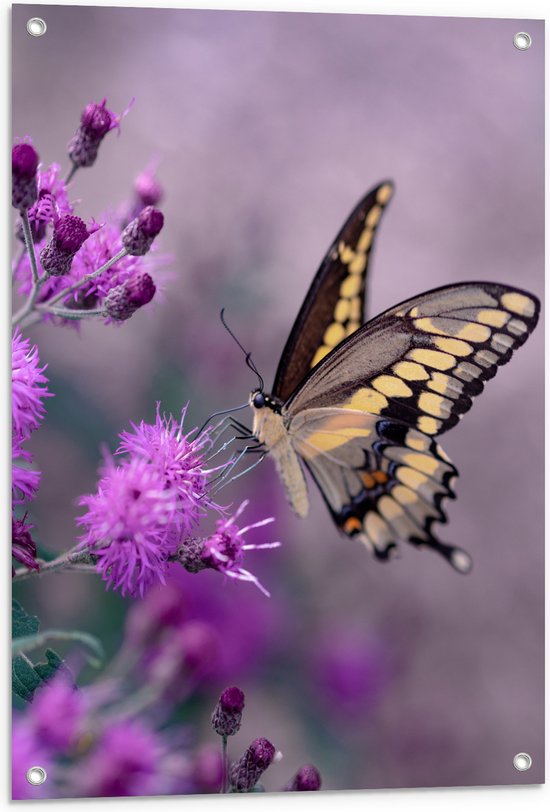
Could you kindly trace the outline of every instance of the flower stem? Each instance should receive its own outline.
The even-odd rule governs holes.
[[[21,581],[47,573],[65,569],[70,569],[82,572],[95,572],[95,566],[96,560],[94,556],[85,551],[80,551],[74,548],[49,562],[39,561],[40,569],[37,571],[24,568],[20,568],[15,571],[12,581]]]
[[[21,214],[24,238],[26,249],[29,255],[32,271],[33,284],[35,285],[38,283],[39,277],[34,245],[28,212],[24,210]]]
[[[227,794],[228,790],[228,768],[227,745],[227,735],[222,735],[222,758],[223,774],[222,781],[221,794]]]
[[[65,184],[69,184],[72,179],[73,179],[75,174],[79,167],[76,164],[72,163],[71,167],[66,177],[64,182]]]
[[[34,283],[30,294],[26,302],[12,318],[12,325],[14,326],[20,324],[30,315],[34,308],[35,303],[41,288],[47,278],[46,274],[38,279],[36,283]]]
[[[45,305],[46,306],[39,306],[40,313],[43,313],[57,316],[71,320],[79,320],[87,317],[96,316],[102,316],[106,315],[104,309],[86,310],[76,310],[61,308],[50,307]]]
[[[52,305],[65,298],[83,285],[99,276],[113,266],[114,264],[127,255],[127,248],[122,248],[119,252],[98,269],[79,280],[69,287],[62,291],[51,299],[45,302],[41,307],[43,309]]]

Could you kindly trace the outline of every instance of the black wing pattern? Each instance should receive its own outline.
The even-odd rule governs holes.
[[[326,255],[313,281],[287,341],[278,367],[272,392],[273,396],[285,401],[314,366],[340,342],[360,327],[364,320],[364,316],[367,272],[376,230],[383,212],[393,193],[393,184],[387,180],[373,189],[359,202],[342,228]]]
[[[347,535],[359,537],[379,558],[387,558],[401,539],[438,550],[460,571],[468,571],[471,559],[463,550],[438,541],[432,533],[432,523],[447,521],[441,505],[444,499],[453,497],[453,484],[458,472],[434,438],[454,426],[499,367],[507,362],[536,326],[539,310],[539,300],[524,291],[493,283],[467,283],[434,290],[403,303],[374,319],[333,350],[310,374],[285,406],[285,419],[295,447],[314,476],[339,528]]]

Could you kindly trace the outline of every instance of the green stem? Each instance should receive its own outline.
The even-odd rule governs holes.
[[[79,167],[76,164],[72,163],[72,165],[66,177],[64,182],[67,186],[70,182],[74,177]]]
[[[227,745],[227,735],[222,735],[222,758],[223,772],[221,794],[227,794],[228,790],[228,768]]]
[[[40,309],[43,310],[47,307],[50,307],[66,297],[83,285],[99,276],[111,267],[128,253],[126,248],[122,248],[118,253],[102,266],[98,269],[84,277],[46,302],[42,305],[40,305]]]
[[[34,245],[28,212],[24,210],[21,214],[25,244],[27,252],[28,252],[32,270],[33,285],[38,284],[39,277]]]
[[[70,569],[82,572],[95,572],[95,557],[86,551],[79,551],[74,549],[50,561],[46,562],[42,561],[38,562],[40,567],[39,571],[22,568],[17,569],[12,579],[13,582],[25,580],[48,573],[66,569]]]
[[[35,303],[41,288],[48,276],[44,275],[34,284],[30,294],[26,302],[16,314],[12,318],[12,326],[20,325],[23,326],[23,324],[34,309]]]

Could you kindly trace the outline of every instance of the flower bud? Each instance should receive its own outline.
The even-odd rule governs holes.
[[[236,734],[241,726],[242,716],[242,712],[244,708],[245,700],[244,693],[237,687],[233,686],[225,689],[222,693],[212,716],[212,724],[216,733],[221,736],[228,736]]]
[[[15,144],[12,150],[12,206],[22,212],[26,212],[38,198],[37,175],[39,157],[33,146],[27,143]]]
[[[74,215],[65,215],[56,221],[52,238],[42,250],[40,256],[41,263],[44,271],[52,276],[61,276],[67,274],[70,270],[74,256],[91,233],[82,219]]]
[[[29,569],[39,571],[39,566],[36,560],[37,552],[36,545],[30,532],[33,526],[25,522],[26,516],[23,519],[17,520],[12,517],[12,557]],[[12,575],[14,571],[12,567]]]
[[[100,105],[93,103],[87,105],[81,116],[80,126],[71,140],[68,147],[69,155],[75,167],[89,167],[93,165],[97,157],[99,147],[106,134],[118,124],[118,118],[106,108],[106,98]]]
[[[321,785],[321,777],[317,769],[313,765],[307,764],[300,768],[293,778],[285,788],[285,791],[289,791],[293,792],[298,791],[316,791],[320,789]]]
[[[263,773],[270,765],[274,760],[276,751],[274,746],[266,738],[258,738],[253,741],[241,758],[231,766],[229,776],[231,786],[234,792],[250,792],[254,787]]]
[[[121,240],[124,247],[130,255],[137,256],[141,256],[147,253],[150,249],[155,237],[159,234],[163,227],[164,223],[164,216],[160,211],[151,206],[147,206],[142,210],[138,216],[127,225],[122,234]]]
[[[110,290],[104,302],[105,310],[108,316],[117,321],[123,321],[129,319],[138,309],[151,301],[156,291],[156,287],[150,275],[144,272],[133,276],[122,284]]]

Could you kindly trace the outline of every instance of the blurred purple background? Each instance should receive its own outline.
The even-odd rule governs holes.
[[[107,97],[110,109],[120,112],[136,97],[119,137],[107,137],[95,168],[79,172],[71,190],[81,216],[96,216],[126,200],[136,174],[156,155],[166,196],[159,251],[174,257],[164,296],[119,329],[85,324],[80,334],[46,325],[32,329],[56,396],[30,445],[45,476],[32,513],[44,544],[65,549],[74,539],[75,498],[94,489],[100,442],[112,445],[128,421],[153,418],[156,399],[175,413],[190,399],[191,426],[213,411],[242,402],[255,382],[217,318],[221,307],[265,377],[270,380],[289,329],[320,260],[351,208],[369,187],[388,177],[396,182],[396,194],[381,226],[371,271],[370,314],[429,288],[471,279],[505,282],[543,295],[543,21],[95,8],[17,5],[13,9],[13,135],[31,135],[43,161],[67,163],[64,151],[86,103]],[[461,578],[436,556],[407,547],[398,561],[384,567],[338,536],[314,487],[310,517],[302,522],[291,516],[269,460],[234,489],[235,499],[252,498],[254,516],[274,515],[282,549],[254,556],[251,566],[273,594],[270,601],[247,584],[224,584],[217,573],[175,576],[194,617],[207,618],[235,648],[224,654],[218,677],[204,688],[207,709],[226,683],[237,682],[248,695],[242,740],[267,735],[285,755],[266,775],[267,790],[280,788],[298,764],[312,760],[321,771],[325,789],[541,782],[543,775],[543,325],[489,386],[467,417],[442,443],[462,474],[441,538],[465,547],[474,556],[474,573]],[[89,576],[65,575],[19,590],[23,600],[53,626],[75,625],[100,634],[114,651],[127,604]],[[36,13],[47,21],[47,34],[38,40],[27,35],[24,23]],[[523,775],[512,768],[512,756],[521,750],[532,754],[533,768]],[[530,32],[534,44],[527,53],[514,49],[511,38],[519,29]],[[207,710],[200,741],[210,741]]]

